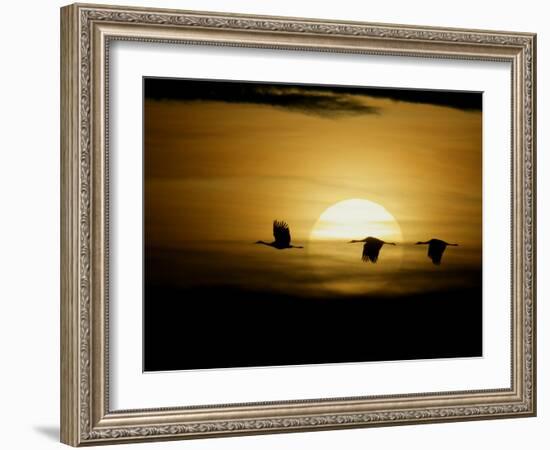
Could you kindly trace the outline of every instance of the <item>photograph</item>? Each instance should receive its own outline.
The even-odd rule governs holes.
[[[478,357],[483,357],[483,299],[482,92],[358,86],[276,83],[261,81],[144,77],[143,86],[143,368],[145,372]]]

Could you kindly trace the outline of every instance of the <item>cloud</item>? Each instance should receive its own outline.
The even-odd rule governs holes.
[[[447,107],[465,111],[482,111],[482,92],[453,91],[431,90],[405,89],[366,89],[365,95],[372,97],[385,98],[396,101],[424,104]]]
[[[427,104],[449,107],[466,111],[480,111],[482,106],[482,93],[450,91],[353,87],[345,86],[323,86],[241,82],[146,77],[144,81],[144,92],[145,98],[157,100],[204,101],[215,101],[229,103],[267,105],[301,113],[334,118],[345,116],[379,114],[381,109],[368,104],[368,97],[384,98],[396,101]]]
[[[379,113],[378,108],[366,104],[365,100],[359,96],[324,88],[251,83],[219,82],[192,80],[146,78],[144,85],[145,97],[158,100],[162,99],[186,101],[217,101],[227,103],[252,104],[267,105],[292,111],[324,117],[333,117]]]

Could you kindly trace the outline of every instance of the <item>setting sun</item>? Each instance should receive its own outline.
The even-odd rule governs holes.
[[[387,239],[401,241],[402,237],[401,229],[395,218],[382,206],[374,202],[364,199],[349,199],[337,203],[329,207],[322,213],[312,229],[310,236],[310,240],[339,240],[360,239],[370,236],[376,237],[382,239]]]

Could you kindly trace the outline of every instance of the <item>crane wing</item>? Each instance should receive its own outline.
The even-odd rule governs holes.
[[[380,250],[384,243],[384,242],[376,238],[368,237],[365,242],[363,249],[362,260],[366,262],[370,260],[372,263],[376,263],[379,256]]]
[[[432,260],[435,265],[440,265],[443,254],[446,248],[446,243],[435,239],[430,242],[428,250],[428,255]]]
[[[289,228],[287,223],[283,221],[273,221],[273,233],[275,241],[278,246],[285,247],[289,245],[291,238]]]
[[[365,243],[363,247],[362,259],[364,262],[368,262],[370,258],[370,253],[368,243]]]

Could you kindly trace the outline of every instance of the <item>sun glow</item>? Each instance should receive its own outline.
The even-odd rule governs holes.
[[[374,202],[364,199],[349,199],[337,203],[329,207],[322,213],[312,229],[310,236],[310,240],[341,240],[362,239],[371,236],[386,240],[402,241],[402,234],[400,226],[394,217],[382,206]]]

